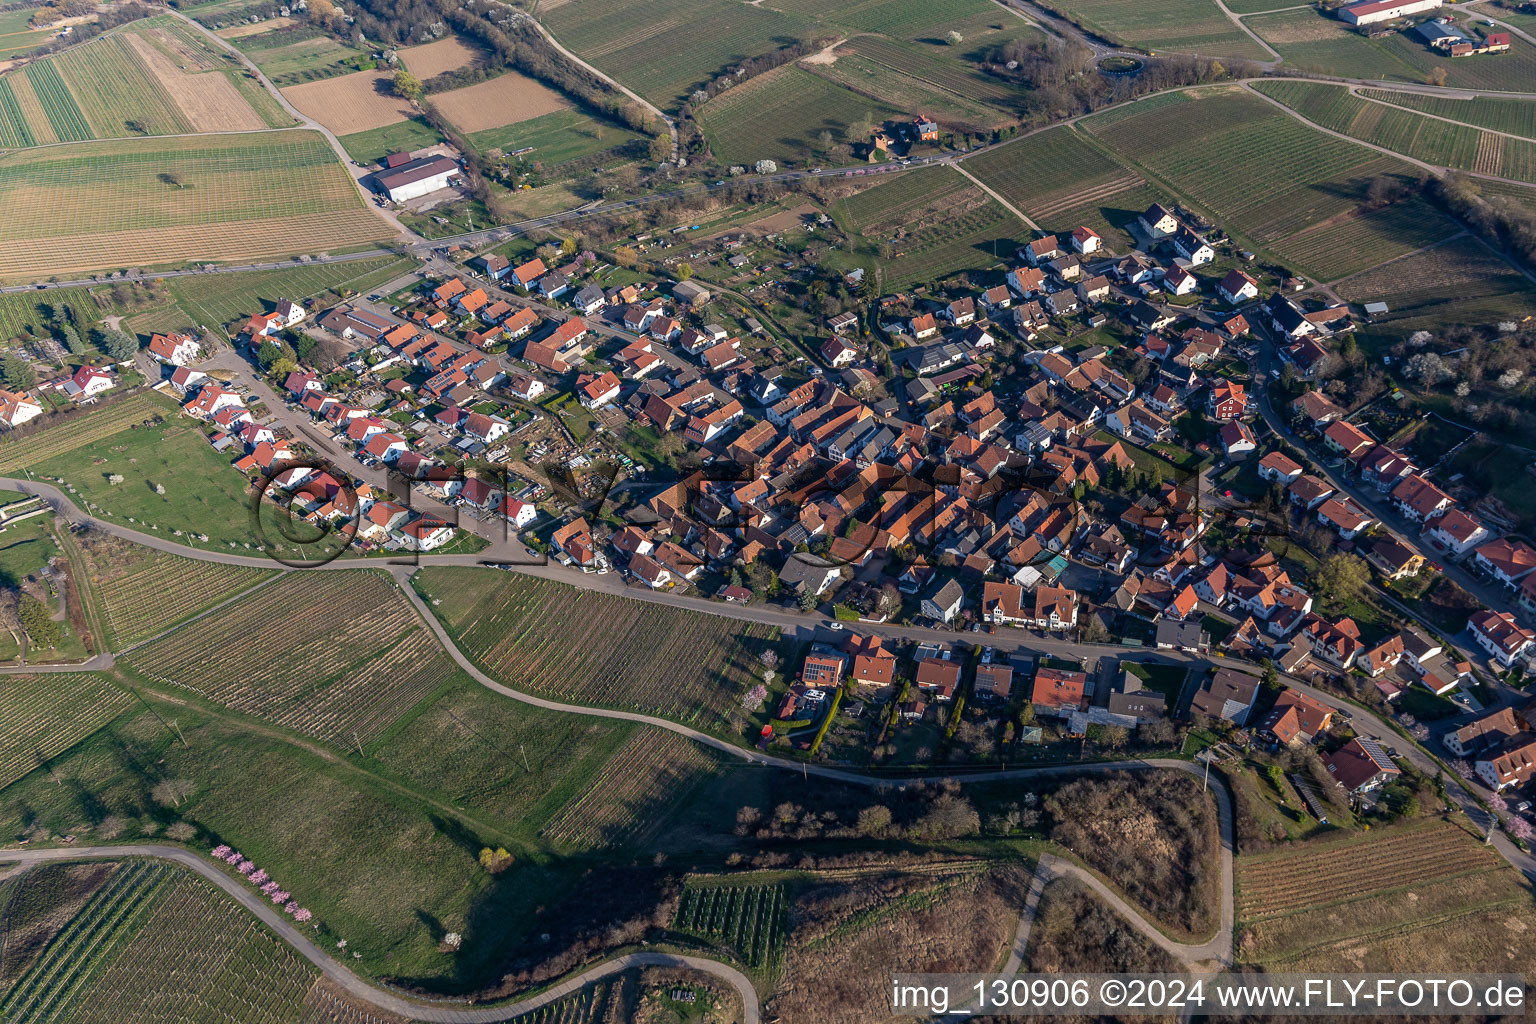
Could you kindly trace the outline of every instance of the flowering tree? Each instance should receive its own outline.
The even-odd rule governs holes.
[[[225,844],[220,844],[211,851],[211,856],[216,859],[223,860],[232,852],[232,848]]]
[[[273,905],[285,905],[290,899],[292,893],[279,889],[269,894]]]
[[[269,874],[263,869],[258,869],[249,876],[249,880],[252,884],[261,885],[269,881]]]
[[[255,862],[248,860],[241,860],[236,866],[239,873],[246,876],[250,876],[256,869]]]
[[[1528,820],[1522,817],[1514,817],[1509,820],[1507,828],[1508,833],[1514,838],[1521,841],[1527,841],[1531,839],[1533,832],[1532,826]]]
[[[741,706],[745,710],[753,713],[762,707],[768,694],[766,687],[762,683],[752,687],[741,699]]]
[[[1500,796],[1496,794],[1489,798],[1488,803],[1496,812],[1506,812],[1508,809],[1508,803]]]
[[[295,921],[302,923],[311,920],[312,914],[308,909],[298,906],[290,902],[289,906],[297,908],[289,911],[293,917]]]
[[[1451,762],[1450,768],[1461,778],[1469,780],[1473,779],[1475,774],[1473,769],[1470,763],[1464,759],[1458,759]]]

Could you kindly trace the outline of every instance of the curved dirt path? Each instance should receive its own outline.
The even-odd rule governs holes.
[[[148,857],[171,861],[205,878],[259,919],[347,993],[384,1011],[431,1024],[493,1024],[525,1014],[560,1000],[591,983],[633,967],[654,966],[684,967],[708,973],[732,986],[743,1001],[745,1024],[761,1024],[757,993],[744,973],[716,961],[692,956],[656,952],[625,954],[572,976],[538,994],[516,1002],[484,1007],[435,1005],[411,1000],[366,982],[327,953],[259,895],[207,861],[183,849],[165,845],[126,845],[118,846],[12,851],[0,850],[0,861],[23,866],[54,861]]]

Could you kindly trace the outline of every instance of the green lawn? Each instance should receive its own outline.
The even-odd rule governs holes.
[[[161,425],[124,430],[37,465],[32,472],[39,477],[64,479],[74,501],[89,510],[94,508],[123,526],[161,535],[193,547],[226,549],[256,543],[251,527],[244,477],[232,468],[230,459],[214,451],[194,422],[172,411]],[[114,486],[108,479],[113,473],[123,476],[123,482]],[[155,485],[164,486],[165,494],[156,494]]]
[[[863,96],[796,66],[787,66],[760,76],[717,97],[698,108],[697,116],[716,157],[723,162],[749,165],[765,157],[786,164],[808,165],[824,159],[819,136],[825,130],[833,143],[861,143],[868,140],[851,136],[848,126],[863,118],[875,123],[899,116],[902,112],[882,102]]]

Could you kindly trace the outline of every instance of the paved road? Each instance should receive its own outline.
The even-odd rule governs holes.
[[[664,953],[635,953],[621,956],[577,974],[538,994],[516,1002],[484,1007],[423,1004],[363,980],[321,948],[258,894],[203,858],[177,847],[164,845],[128,845],[38,850],[0,850],[0,861],[26,866],[53,861],[147,857],[171,861],[206,878],[258,918],[347,993],[382,1010],[415,1020],[443,1024],[492,1024],[530,1012],[557,1001],[591,983],[633,967],[659,966],[688,968],[711,974],[734,987],[744,1004],[746,1024],[761,1024],[756,992],[747,976],[724,964],[704,958]]]

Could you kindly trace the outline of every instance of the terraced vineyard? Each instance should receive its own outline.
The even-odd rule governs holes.
[[[42,673],[34,675],[7,675],[0,678],[0,788],[9,785],[96,731],[131,705],[129,695],[106,682],[102,677],[85,673]]]
[[[1450,237],[1461,229],[1448,216],[1422,198],[1414,197],[1376,210],[1343,216],[1299,233],[1271,246],[1276,253],[1322,281],[1330,281],[1365,270],[1401,256],[1405,249],[1421,248]]]
[[[226,565],[181,557],[125,542],[102,534],[92,534],[80,541],[85,552],[91,586],[102,602],[107,620],[110,646],[115,650],[144,640],[176,624],[203,609],[250,588],[274,575],[276,570]]]
[[[434,609],[464,651],[485,671],[516,687],[587,704],[636,710],[708,727],[719,727],[760,670],[756,656],[777,638],[777,629],[588,591],[517,574],[478,569],[428,567],[416,575],[420,591],[439,603]]]
[[[1238,858],[1238,913],[1245,959],[1269,965],[1296,964],[1298,970],[1350,948],[1349,959],[1364,969],[1381,947],[1407,945],[1421,965],[1437,964],[1441,951],[1452,944],[1467,944],[1458,936],[1479,930],[1489,916],[1496,922],[1493,946],[1501,945],[1500,936],[1529,929],[1530,899],[1520,877],[1494,852],[1454,823],[1428,822],[1388,832],[1336,842],[1308,844],[1295,850]],[[1333,866],[1325,874],[1315,871],[1320,859]]]
[[[703,937],[726,946],[744,963],[752,967],[773,969],[781,962],[785,931],[786,905],[783,884],[744,885],[702,884],[690,882],[684,889],[672,926],[674,930]]]
[[[311,966],[209,883],[171,865],[133,860],[120,865],[106,884],[54,938],[42,955],[0,1004],[0,1015],[15,1021],[68,1021],[72,1024],[112,1024],[128,1020],[184,1021],[202,1024],[258,1024],[291,1020],[317,976]]]
[[[237,603],[195,621],[133,652],[126,661],[135,669],[161,682],[183,687],[230,707],[344,746],[372,738],[454,672],[452,663],[389,577],[370,569],[291,574],[264,589],[259,600]]]
[[[1466,831],[1450,823],[1402,831],[1392,836],[1372,836],[1369,842],[1337,844],[1340,850],[1347,846],[1349,855],[1329,859],[1333,866],[1324,878],[1314,871],[1319,853],[1313,846],[1277,854],[1264,854],[1240,860],[1236,917],[1244,922],[1362,898],[1400,886],[1427,882],[1434,877],[1488,869],[1500,861],[1497,852],[1472,840]]]
[[[1321,126],[1435,165],[1536,182],[1536,143],[1495,134],[1475,128],[1438,120],[1353,95],[1343,87],[1324,84],[1287,81],[1260,84],[1256,87]]]
[[[132,425],[147,422],[155,417],[175,414],[175,405],[157,394],[141,393],[118,401],[110,406],[70,420],[67,424],[42,431],[20,439],[0,441],[0,473],[13,473],[102,440]]]
[[[541,830],[541,835],[579,850],[638,843],[654,835],[671,803],[680,799],[717,766],[704,747],[679,735],[657,728],[638,728],[595,777]]]
[[[1338,293],[1347,301],[1387,301],[1392,311],[1383,321],[1396,334],[1406,334],[1423,327],[1443,327],[1448,323],[1477,324],[1502,319],[1519,319],[1536,312],[1536,304],[1525,278],[1496,254],[1472,237],[1465,237],[1372,270],[1337,285]]]
[[[998,147],[968,161],[965,167],[1049,231],[1067,232],[1084,223],[1103,233],[1123,228],[1152,203],[1164,197],[1138,173],[1111,158],[1073,128],[1064,126],[1045,131],[1024,142]]]

